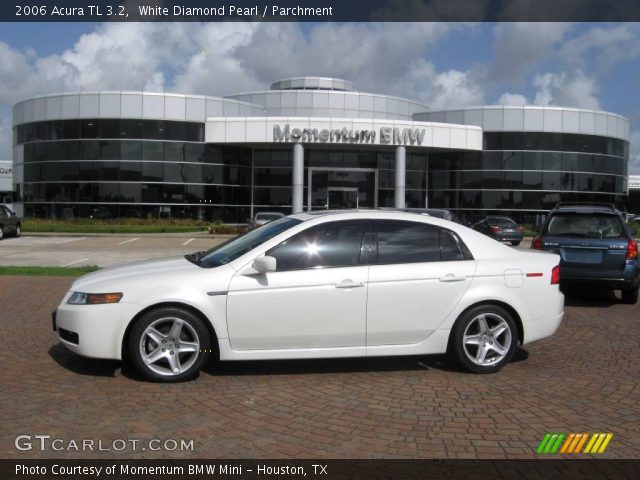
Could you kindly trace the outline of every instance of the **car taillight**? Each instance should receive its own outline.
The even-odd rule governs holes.
[[[518,233],[523,233],[523,228],[522,226],[518,226],[517,229]]]
[[[629,260],[638,259],[638,246],[636,241],[632,239],[629,239],[627,247],[626,255],[626,259]]]
[[[496,233],[501,232],[501,227],[497,226],[490,226],[490,228],[492,231]]]
[[[553,285],[559,284],[560,280],[560,267],[561,266],[557,265],[552,269],[551,278],[551,282],[549,282]]]
[[[536,236],[533,241],[531,245],[532,250],[533,249],[542,250],[542,241],[540,237],[541,236]]]

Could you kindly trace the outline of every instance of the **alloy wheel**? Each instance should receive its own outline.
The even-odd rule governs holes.
[[[467,325],[463,334],[463,349],[465,354],[470,361],[476,365],[481,366],[489,366],[500,362],[509,353],[513,339],[511,329],[507,321],[502,317],[495,313],[483,313],[473,318]]]
[[[197,362],[201,347],[200,340],[194,327],[184,320],[176,317],[162,317],[154,321],[146,327],[140,339],[139,346],[140,356],[145,366],[156,374],[166,376],[177,376],[189,370]]]

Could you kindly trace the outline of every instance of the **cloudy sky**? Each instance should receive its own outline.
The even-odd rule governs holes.
[[[608,110],[627,116],[632,122],[631,173],[640,173],[640,23],[579,24],[551,23],[396,24],[346,23],[297,24],[293,23],[196,23],[4,24],[0,30],[0,158],[11,158],[11,104],[37,94],[75,90],[141,90],[220,95],[267,88],[273,80],[300,75],[334,76],[353,81],[359,90],[392,94],[421,100],[433,108],[486,104],[521,104],[554,105]]]

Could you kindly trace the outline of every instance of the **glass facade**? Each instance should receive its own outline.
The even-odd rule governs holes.
[[[17,201],[23,202],[26,216],[95,216],[103,218],[122,216],[187,217],[242,224],[256,211],[272,210],[290,213],[292,205],[292,150],[290,146],[220,145],[204,143],[204,123],[137,119],[76,119],[35,122],[14,127],[14,143],[22,148],[22,161],[14,165],[24,173],[17,185]],[[531,221],[531,217],[550,209],[559,201],[603,202],[621,204],[625,199],[629,144],[625,141],[602,136],[535,132],[484,132],[483,152],[406,149],[405,199],[407,208],[447,208],[455,211],[464,219],[491,212],[508,213],[519,221]],[[394,202],[395,148],[382,146],[304,146],[304,209],[393,207]]]
[[[611,203],[620,206],[625,202],[629,145],[626,141],[607,137],[563,133],[531,132],[484,132],[483,151],[466,153],[446,152],[429,154],[429,207],[455,210],[461,218],[470,221],[475,217],[493,213],[507,213],[520,222],[535,223],[537,215],[550,209],[558,202],[588,202]]]

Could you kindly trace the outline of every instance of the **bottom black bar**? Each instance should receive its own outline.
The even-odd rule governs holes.
[[[5,480],[47,479],[70,480],[106,479],[113,480],[157,479],[162,480],[233,478],[241,480],[262,479],[321,479],[325,480],[358,479],[379,479],[408,480],[467,478],[477,480],[492,479],[553,479],[576,478],[595,480],[602,479],[640,479],[640,460],[553,460],[549,459],[539,460],[285,460],[223,460],[205,459],[183,460],[66,460],[0,460],[0,479]]]

